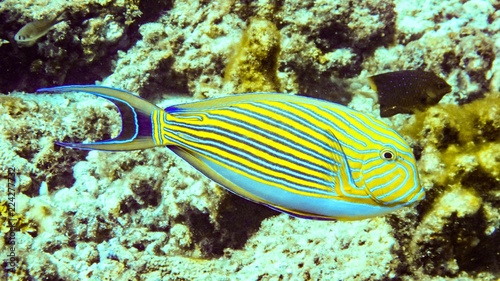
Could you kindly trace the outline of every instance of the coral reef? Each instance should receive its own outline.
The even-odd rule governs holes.
[[[400,0],[366,1],[219,1],[89,0],[81,1],[7,0],[0,2],[0,65],[0,92],[12,94],[0,96],[0,186],[7,186],[8,168],[17,169],[16,210],[19,220],[15,251],[17,258],[15,268],[4,262],[4,280],[428,280],[497,280],[500,275],[500,162],[500,106],[499,4],[488,0],[407,1]],[[111,153],[76,151],[54,145],[54,141],[75,142],[107,139],[119,134],[120,116],[110,103],[82,94],[41,95],[21,93],[48,85],[98,83],[130,90],[164,107],[176,103],[246,91],[275,91],[294,92],[342,103],[378,116],[372,100],[356,93],[370,91],[365,77],[387,71],[418,68],[433,71],[446,79],[453,89],[438,105],[415,115],[399,115],[383,120],[396,126],[414,149],[427,197],[418,206],[406,208],[389,216],[354,222],[330,222],[295,219],[227,193],[165,148]],[[32,47],[22,48],[7,42],[26,23],[64,10],[66,19],[54,27]],[[4,224],[0,246],[3,254],[7,248]],[[0,189],[0,211],[7,197],[6,189]],[[2,222],[9,215],[2,212]]]
[[[460,106],[453,104],[440,105],[418,114],[401,130],[415,141],[415,147],[420,149],[421,157],[419,163],[423,185],[431,189],[424,204],[429,206],[422,211],[420,220],[409,246],[408,256],[419,257],[417,262],[423,269],[413,269],[428,274],[435,274],[451,276],[457,276],[461,270],[476,272],[495,269],[500,259],[500,245],[494,241],[499,241],[500,211],[500,93],[491,93],[485,98]]]
[[[139,29],[142,39],[126,52],[119,52],[119,57],[112,74],[103,80],[103,84],[121,87],[136,92],[140,92],[143,97],[157,98],[165,93],[190,94],[197,98],[217,96],[223,92],[223,72],[231,53],[231,46],[235,45],[240,40],[245,20],[237,17],[232,12],[233,7],[239,6],[237,1],[230,1],[199,3],[195,1],[177,1],[174,8],[170,10],[168,15],[160,18],[154,23],[143,24]]]
[[[11,40],[11,44],[0,45],[0,50],[11,55],[0,57],[0,64],[4,66],[1,71],[0,86],[0,93],[15,90],[25,90],[32,91],[39,87],[67,83],[92,83],[107,76],[111,73],[112,60],[116,58],[116,50],[127,49],[137,40],[137,31],[138,19],[141,14],[137,0],[124,1],[97,1],[93,0],[77,1],[49,1],[15,1],[8,0],[0,2],[0,16],[2,23],[0,30],[0,38]],[[24,48],[16,45],[12,40],[16,32],[29,22],[45,18],[55,13],[60,13],[64,14],[64,20],[52,29],[33,46]]]
[[[276,17],[282,36],[282,41],[280,63],[280,70],[284,76],[289,77],[294,82],[288,84],[299,86],[290,90],[301,94],[346,104],[352,99],[348,87],[339,78],[347,78],[354,77],[360,74],[364,60],[379,47],[389,45],[394,40],[396,14],[393,1],[364,1],[355,5],[347,1],[302,1],[285,1],[282,8]]]
[[[375,74],[392,70],[409,69],[425,69],[437,73],[456,89],[453,95],[448,95],[445,100],[449,102],[465,102],[481,96],[487,91],[498,91],[500,84],[499,76],[494,73],[499,73],[498,65],[494,63],[498,49],[495,42],[500,22],[495,6],[486,1],[467,1],[463,3],[459,1],[398,1],[395,10],[398,15],[396,22],[397,28],[394,35],[397,39],[397,44],[385,47],[378,48],[373,55],[365,60],[363,67],[367,73]],[[419,6],[419,13],[415,13],[415,5]]]

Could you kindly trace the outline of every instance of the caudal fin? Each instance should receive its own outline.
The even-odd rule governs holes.
[[[119,151],[124,151],[150,148],[155,146],[152,136],[152,128],[151,113],[155,110],[162,110],[162,109],[143,99],[128,92],[112,88],[92,85],[71,85],[49,88],[43,88],[36,91],[39,92],[49,92],[53,93],[72,92],[84,92],[104,98],[115,104],[119,111],[122,119],[122,126],[120,134],[116,138],[90,143],[72,143],[56,142],[56,144],[67,147],[86,150]]]

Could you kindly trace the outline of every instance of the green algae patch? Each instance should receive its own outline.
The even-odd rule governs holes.
[[[454,184],[471,172],[479,170],[500,182],[500,149],[498,148],[500,140],[500,93],[492,93],[484,98],[461,106],[453,104],[439,105],[424,112],[417,113],[413,122],[403,128],[402,133],[409,136],[417,141],[419,146],[423,149],[424,159],[430,156],[439,158],[443,169],[443,173],[433,173],[433,182],[444,186]],[[427,171],[431,171],[432,167],[424,167],[424,178]]]
[[[278,67],[278,56],[280,52],[280,33],[276,26],[271,22],[265,19],[253,18],[244,32],[241,40],[234,48],[234,52],[230,58],[225,70],[224,79],[226,83],[232,83],[234,88],[234,92],[252,92],[263,91],[268,92],[275,91],[279,91],[280,85],[277,75]]]

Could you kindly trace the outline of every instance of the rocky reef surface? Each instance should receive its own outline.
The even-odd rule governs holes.
[[[8,0],[0,1],[0,211],[3,276],[9,280],[498,280],[500,276],[500,51],[500,4],[493,0],[455,0],[281,1],[220,1],[86,0],[82,1]],[[36,88],[67,84],[100,84],[129,90],[163,107],[172,104],[235,93],[258,91],[292,92],[334,101],[378,116],[378,105],[365,94],[371,91],[366,80],[369,75],[404,69],[420,69],[435,72],[454,88],[437,105],[415,115],[401,114],[383,120],[395,127],[413,147],[427,198],[416,206],[383,217],[353,222],[331,222],[296,219],[242,199],[223,190],[165,148],[111,153],[78,151],[54,146],[54,141],[78,142],[108,139],[120,131],[120,116],[111,104],[86,95],[63,94],[59,95],[32,94]],[[56,15],[64,17],[30,47],[17,46],[13,35],[28,23]],[[16,170],[15,218],[9,212],[8,186],[12,170]],[[15,245],[12,250],[9,221],[16,220]],[[13,264],[8,263],[11,252],[17,256]]]

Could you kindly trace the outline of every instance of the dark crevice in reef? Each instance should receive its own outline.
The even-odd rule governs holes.
[[[329,101],[345,105],[349,104],[352,99],[352,93],[348,89],[348,84],[345,80],[339,79],[325,75],[314,76],[304,77],[308,75],[305,73],[299,76],[300,83],[299,88],[300,95],[306,96]]]
[[[423,150],[424,150],[423,146],[419,143],[417,143],[412,145],[411,146],[412,150],[415,157],[416,161],[419,161],[421,159]]]
[[[267,218],[277,214],[277,212],[266,207],[249,201],[228,193],[221,202],[215,222],[210,221],[209,214],[196,210],[187,210],[182,217],[177,219],[178,222],[187,224],[192,233],[193,241],[200,249],[203,255],[207,257],[217,257],[223,255],[224,249],[228,248],[239,249],[243,248],[248,239],[259,229],[262,221]]]
[[[472,274],[477,274],[483,272],[490,272],[496,275],[500,274],[500,237],[500,232],[497,230],[490,235],[486,235],[487,227],[483,208],[475,214],[459,218],[455,212],[450,217],[441,232],[433,234],[430,239],[422,243],[418,261],[427,275],[440,276],[456,277],[459,272],[466,271]],[[452,264],[456,261],[457,268]]]
[[[141,97],[150,100],[154,100],[159,98],[159,94],[164,93],[186,94],[189,93],[188,85],[188,81],[185,75],[175,71],[173,66],[175,62],[175,58],[173,56],[164,59],[159,62],[158,67],[154,71],[154,75],[150,75],[146,82],[144,84],[140,91],[141,93]]]
[[[458,57],[454,51],[449,51],[445,53],[444,53],[442,62],[441,63],[441,68],[446,76],[448,76],[456,66],[460,64],[460,57]]]
[[[451,145],[455,145],[460,144],[460,140],[459,138],[460,134],[457,128],[449,126],[447,126],[443,128],[442,133],[442,137],[437,145],[437,148],[442,151],[446,149]]]
[[[30,197],[34,197],[38,196],[40,191],[39,188],[43,181],[50,187],[50,192],[66,187],[72,187],[76,181],[73,175],[73,167],[75,163],[84,159],[88,152],[76,151],[75,152],[69,153],[54,152],[39,160],[34,164],[38,171],[29,173],[32,182],[29,186],[19,190]]]
[[[398,256],[398,265],[396,269],[396,275],[400,277],[412,275],[411,262],[407,253],[406,249],[408,249],[412,239],[412,235],[414,232],[414,230],[418,225],[421,220],[416,214],[412,213],[408,213],[406,216],[401,218],[395,215],[391,215],[387,216],[387,221],[392,227],[392,234],[399,243],[399,247],[394,247],[392,251]]]
[[[420,201],[416,207],[415,206],[418,215],[417,220],[420,222],[427,214],[429,212],[434,208],[432,207],[436,204],[436,200],[445,192],[446,188],[446,186],[440,185],[434,185],[432,189],[426,191],[425,196],[425,200]]]
[[[371,55],[379,46],[387,46],[395,41],[396,27],[396,16],[394,10],[394,4],[383,3],[381,6],[370,7],[373,11],[373,13],[379,15],[380,21],[385,23],[384,28],[379,29],[365,37],[353,31],[350,25],[353,18],[336,18],[327,23],[315,33],[310,38],[323,53],[331,52],[337,49],[349,48],[359,57],[356,61],[354,68],[341,71],[341,78],[347,78],[357,76],[361,70],[361,64],[364,58]]]
[[[493,208],[494,207],[500,208],[500,200],[492,200],[492,192],[500,190],[500,181],[494,177],[492,177],[490,173],[485,172],[484,170],[479,168],[475,170],[464,175],[460,181],[462,186],[472,187],[477,193],[480,196],[486,201],[488,201],[493,204]],[[499,242],[500,245],[500,239]]]

